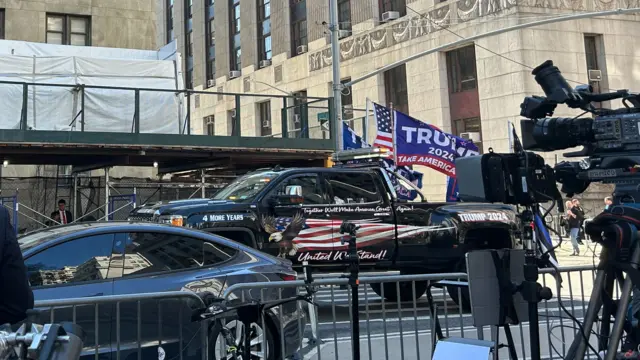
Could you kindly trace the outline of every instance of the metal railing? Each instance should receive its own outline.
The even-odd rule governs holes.
[[[162,293],[114,296],[37,302],[37,308],[55,307],[47,322],[71,320],[86,328],[94,340],[85,342],[87,354],[97,357],[101,352],[110,351],[116,354],[112,357],[118,360],[134,354],[138,358],[145,357],[145,350],[161,347],[169,354],[169,345],[173,344],[170,359],[182,359],[186,347],[192,352],[201,350],[203,359],[208,356],[208,351],[213,351],[217,358],[225,357],[225,349],[220,338],[213,338],[207,324],[187,324],[175,319],[183,317],[186,307],[167,306],[164,313],[160,305],[164,301],[179,300],[194,301],[196,308],[204,305],[196,294],[186,292]],[[427,282],[466,279],[465,273],[396,275],[382,274],[360,277],[360,302],[355,309],[360,312],[360,347],[362,360],[415,359],[430,359],[435,335],[427,297],[423,295]],[[350,359],[352,346],[351,327],[352,302],[346,279],[335,275],[331,278],[318,277],[313,283],[318,290],[314,297],[317,307],[300,302],[282,305],[272,311],[278,321],[273,324],[266,315],[257,327],[262,329],[251,342],[289,350],[278,352],[277,359],[293,358],[316,359]],[[594,266],[561,267],[562,287],[559,294],[556,278],[548,269],[542,270],[538,282],[553,289],[554,299],[539,304],[542,358],[561,359],[577,334],[577,326],[564,311],[581,321],[586,310],[595,274]],[[434,289],[432,293],[444,336],[505,341],[503,330],[490,327],[474,327],[472,314],[454,303],[448,289]],[[251,299],[289,298],[294,292],[304,293],[304,280],[234,284],[227,288],[221,296],[229,300],[244,302]],[[511,327],[519,359],[526,359],[529,355],[529,323],[522,323]],[[80,321],[81,306],[88,306],[90,315],[99,320],[87,326]],[[105,312],[111,314],[108,340],[103,336]],[[183,333],[190,326],[199,326],[199,332]],[[499,354],[503,359],[508,357],[507,349],[500,349]],[[457,298],[462,298],[462,289],[456,287]],[[597,347],[597,339],[591,335],[592,346]],[[307,313],[304,317],[290,316],[299,312]],[[153,312],[152,302],[158,302],[157,310]],[[271,359],[276,355],[261,354]],[[231,321],[223,326],[234,326]],[[63,312],[67,319],[60,317]],[[619,290],[616,286],[615,297]]]
[[[190,309],[205,307],[202,299],[193,292],[171,292],[101,296],[55,300],[36,301],[35,308],[41,310],[41,322],[53,322],[69,321],[81,326],[86,335],[82,354],[84,358],[92,357],[98,360],[103,353],[113,353],[112,359],[125,359],[159,358],[159,352],[164,352],[168,359],[183,359],[190,353],[200,352],[202,360],[208,360],[208,323],[192,323]],[[166,306],[167,302],[178,302],[179,306]]]
[[[414,359],[430,359],[435,335],[426,296],[420,294],[424,288],[421,283],[429,281],[466,279],[466,273],[449,274],[391,275],[360,276],[359,299],[361,360]],[[319,290],[315,297],[318,308],[308,306],[309,322],[296,331],[304,336],[299,355],[306,359],[350,359],[352,346],[351,331],[351,315],[352,307],[350,291],[346,288],[347,278],[318,278],[314,283]],[[577,326],[564,311],[563,307],[578,319],[582,318],[587,306],[595,273],[594,266],[561,267],[560,274],[563,280],[559,300],[556,280],[549,269],[542,270],[539,282],[551,288],[554,293],[554,299],[540,303],[540,325],[543,336],[541,347],[543,358],[562,358],[576,334]],[[455,304],[447,289],[432,290],[444,336],[498,340],[504,343],[505,334],[492,327],[474,327],[471,313]],[[304,280],[282,282],[237,284],[227,288],[223,296],[230,298],[244,298],[246,292],[250,292],[253,299],[258,292],[273,289],[299,288],[303,293]],[[519,358],[526,359],[529,355],[529,323],[522,323],[512,328]],[[393,292],[393,288],[398,293],[403,290],[409,291],[409,299],[399,299]],[[501,349],[499,355],[503,358],[508,358],[507,349]],[[596,337],[591,337],[592,344],[597,347]],[[377,291],[372,290],[371,285],[380,286]],[[461,295],[462,289],[451,289]]]
[[[320,108],[333,120],[333,98],[329,97],[298,96],[292,95],[239,93],[177,89],[143,88],[76,84],[63,84],[5,81],[0,81],[0,86],[22,86],[22,102],[19,130],[30,130],[28,122],[30,114],[35,115],[34,109],[30,109],[30,91],[32,95],[37,87],[69,89],[76,99],[73,106],[73,113],[67,126],[77,129],[79,123],[79,131],[84,132],[88,119],[86,99],[87,91],[94,90],[117,92],[129,92],[132,99],[132,119],[120,119],[124,121],[130,121],[131,133],[137,134],[144,133],[140,126],[141,114],[141,93],[167,93],[180,97],[176,105],[179,109],[177,118],[175,120],[180,129],[180,134],[191,135],[193,108],[199,108],[200,96],[209,96],[215,98],[215,102],[224,102],[225,97],[232,97],[235,103],[234,112],[234,119],[241,119],[242,97],[282,99],[281,123],[282,137],[289,137],[288,124],[289,113],[293,108],[302,121],[308,123],[309,108],[318,113]],[[233,121],[230,136],[241,136],[241,121]],[[302,128],[300,136],[309,136],[308,126]],[[329,121],[331,129],[328,133],[333,134],[335,130]],[[330,138],[335,138],[331,134]]]

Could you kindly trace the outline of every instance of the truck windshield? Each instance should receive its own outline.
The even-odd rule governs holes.
[[[259,172],[261,173],[248,174],[235,180],[219,192],[212,198],[215,200],[249,201],[250,201],[273,180],[280,174],[276,172]]]

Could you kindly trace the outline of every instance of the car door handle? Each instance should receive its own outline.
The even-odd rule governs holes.
[[[104,293],[102,292],[98,293],[97,293],[86,296],[87,297],[91,297],[104,296]]]

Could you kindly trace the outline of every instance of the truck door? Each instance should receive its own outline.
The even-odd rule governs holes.
[[[344,221],[350,221],[358,224],[360,228],[357,234],[357,243],[362,267],[374,266],[382,261],[391,259],[394,251],[396,231],[393,214],[386,192],[381,191],[383,187],[378,178],[368,171],[328,171],[323,173],[323,178],[331,204],[327,209],[327,213],[334,224],[334,238],[339,239],[334,247],[336,260],[346,263],[346,253],[348,246],[340,244],[339,240],[342,236],[339,232],[340,224]]]
[[[331,220],[324,209],[328,204],[327,195],[318,175],[314,173],[303,173],[301,174],[294,174],[285,179],[265,197],[267,216],[262,216],[260,220],[264,232],[265,242],[263,250],[273,255],[290,259],[294,264],[299,265],[304,260],[320,265],[330,262],[333,249],[333,228]],[[299,188],[301,197],[300,203],[288,203],[282,199],[293,186]]]

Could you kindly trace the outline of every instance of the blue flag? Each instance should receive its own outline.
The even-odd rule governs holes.
[[[392,158],[384,159],[383,166],[390,171],[395,172],[409,180],[419,188],[422,188],[423,174],[408,167],[396,167]],[[343,123],[343,146],[344,150],[367,148],[371,146],[364,141],[358,134],[345,123]],[[395,177],[391,177],[391,181],[396,191],[398,198],[404,200],[413,200],[417,198],[418,194],[416,190],[407,188],[401,184]]]
[[[446,133],[435,126],[424,123],[401,112],[395,110],[395,124],[397,159],[398,165],[424,165],[447,175],[446,201],[458,201],[458,188],[455,173],[455,158],[479,155],[479,148],[471,142],[451,134]]]
[[[370,145],[366,144],[361,137],[357,135],[355,131],[349,127],[346,123],[343,123],[343,146],[344,150],[358,149],[370,147]]]
[[[477,147],[475,151],[465,146],[459,146],[459,140],[466,141],[449,134],[448,134],[433,126],[422,122],[396,110],[395,112],[396,155],[398,166],[416,165],[420,165],[429,167],[448,176],[455,177],[455,166],[454,162],[455,158],[465,156],[478,154]]]

